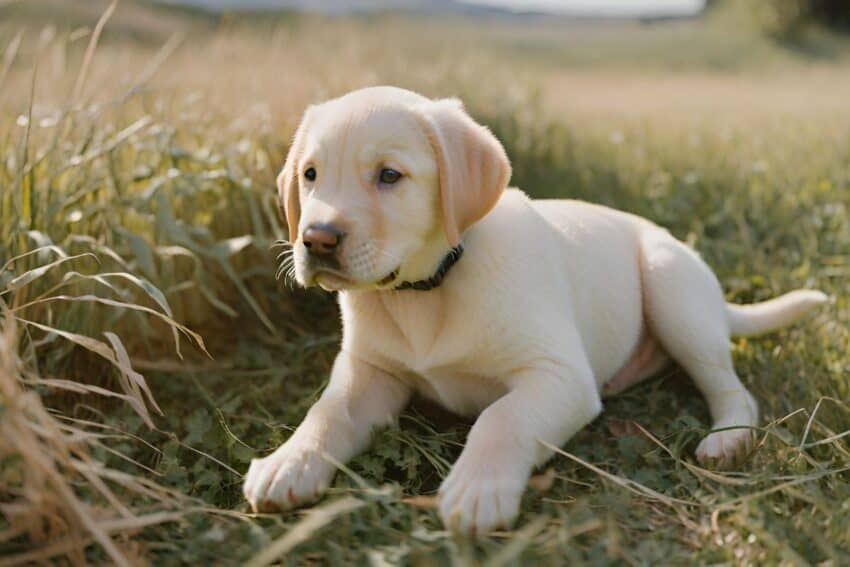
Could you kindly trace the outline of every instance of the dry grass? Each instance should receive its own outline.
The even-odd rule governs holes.
[[[6,546],[0,565],[23,565],[64,557],[76,564],[87,563],[85,551],[92,544],[98,544],[111,562],[120,565],[129,565],[139,559],[137,548],[129,543],[129,536],[151,525],[179,520],[189,499],[137,475],[131,475],[105,466],[92,456],[92,449],[101,445],[101,440],[109,436],[52,413],[45,407],[37,392],[41,387],[66,388],[79,393],[99,393],[96,387],[82,383],[63,384],[60,380],[44,379],[32,373],[20,359],[18,352],[19,335],[14,315],[4,310],[2,334],[0,338],[0,451],[3,464],[0,510],[8,523],[0,533],[0,539]],[[131,495],[145,502],[143,507],[128,501]],[[133,398],[128,398],[144,404],[143,396],[136,394]],[[114,490],[115,486],[121,490],[120,498]]]

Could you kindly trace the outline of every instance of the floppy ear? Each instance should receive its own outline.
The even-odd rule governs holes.
[[[497,203],[511,176],[511,167],[503,146],[487,128],[474,121],[465,111],[459,99],[442,99],[423,104],[419,107],[422,123],[435,155],[439,171],[440,196],[443,225],[447,239],[451,246],[457,246],[464,231],[488,213]]]
[[[307,121],[310,107],[305,112],[292,140],[283,168],[277,178],[278,196],[278,205],[288,224],[289,239],[292,243],[297,239],[300,214],[299,181],[299,165],[303,147]]]

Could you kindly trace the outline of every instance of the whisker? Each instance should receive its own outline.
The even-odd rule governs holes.
[[[282,240],[277,240],[273,243],[270,245],[270,249],[273,249],[281,247],[287,247],[291,248],[293,247],[293,243],[287,240],[281,239]]]
[[[295,272],[295,267],[294,262],[287,271],[286,276],[286,280],[285,278],[286,283],[291,290],[294,290],[296,285]]]
[[[281,274],[287,273],[294,270],[294,259],[288,258],[279,264],[276,274],[276,279],[280,279]]]

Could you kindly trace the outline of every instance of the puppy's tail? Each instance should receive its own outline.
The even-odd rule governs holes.
[[[770,332],[792,324],[813,308],[827,301],[828,297],[822,292],[815,290],[796,290],[776,298],[760,303],[745,305],[727,304],[727,314],[732,335],[739,336],[752,336]]]

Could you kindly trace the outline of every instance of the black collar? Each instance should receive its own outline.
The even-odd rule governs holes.
[[[464,249],[462,244],[458,244],[457,246],[451,249],[441,261],[435,273],[430,278],[418,280],[413,282],[405,281],[397,285],[393,290],[401,290],[412,289],[422,291],[427,291],[438,287],[454,264],[459,260],[463,253]]]

